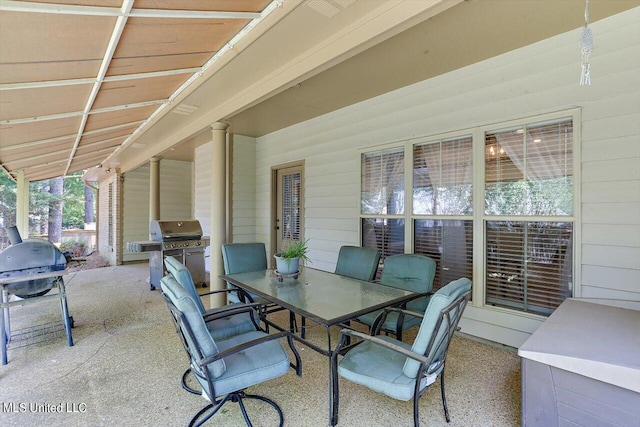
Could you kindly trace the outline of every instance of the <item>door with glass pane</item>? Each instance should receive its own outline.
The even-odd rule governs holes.
[[[275,244],[274,253],[278,252],[290,241],[298,241],[303,240],[303,226],[304,210],[303,187],[303,165],[296,165],[275,170],[275,202],[276,202],[274,219],[275,223],[273,229],[274,233],[272,240]]]

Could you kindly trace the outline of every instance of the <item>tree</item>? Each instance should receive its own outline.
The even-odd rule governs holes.
[[[84,189],[84,223],[91,223],[95,222],[94,209],[94,190],[85,184]]]
[[[0,171],[0,251],[10,244],[9,243],[6,234],[5,228],[13,226],[16,224],[16,212],[15,208],[16,204],[16,183],[5,173]]]
[[[64,203],[63,199],[64,177],[58,177],[48,180],[50,181],[49,192],[51,196],[49,202],[48,229],[48,240],[54,243],[61,243],[62,237],[62,229],[63,207]]]
[[[85,186],[82,177],[82,172],[77,172],[75,173],[64,177],[64,201],[62,225],[63,229],[76,228],[84,228],[85,204]]]

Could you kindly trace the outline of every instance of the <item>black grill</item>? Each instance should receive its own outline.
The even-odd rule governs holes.
[[[73,320],[68,314],[65,289],[62,274],[66,267],[66,259],[63,253],[54,245],[47,241],[39,239],[30,239],[22,240],[16,227],[6,229],[12,244],[0,253],[0,283],[2,290],[1,302],[2,312],[0,319],[0,331],[4,331],[4,338],[1,343],[2,351],[2,363],[7,364],[6,347],[11,340],[10,320],[9,311],[10,307],[38,301],[45,298],[60,298],[62,309],[63,321],[67,334],[69,346],[73,345],[71,330]],[[18,296],[23,301],[8,301],[11,294]],[[58,293],[53,295],[46,295],[54,287],[58,287]]]

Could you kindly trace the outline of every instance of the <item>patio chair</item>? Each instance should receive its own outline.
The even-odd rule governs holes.
[[[199,294],[193,281],[190,272],[187,267],[172,256],[167,256],[164,261],[168,274],[177,281],[192,298],[199,312],[203,317],[210,333],[215,340],[223,340],[242,333],[260,330],[255,314],[257,308],[255,304],[249,306],[254,310],[243,310],[237,314],[221,317],[217,316],[224,313],[231,313],[244,304],[230,304],[222,307],[206,310],[200,297],[228,291],[229,290],[221,290],[211,291]],[[198,394],[202,392],[194,389],[187,384],[187,377],[191,371],[189,367],[184,373],[181,380],[182,387],[191,393]],[[178,329],[177,322],[175,327]]]
[[[341,330],[338,344],[331,356],[331,414],[330,425],[335,426],[338,422],[339,394],[338,376],[399,400],[407,401],[413,399],[414,426],[419,427],[418,401],[432,383],[440,376],[442,398],[446,421],[450,421],[445,395],[444,372],[448,347],[470,296],[471,282],[465,277],[452,282],[440,289],[433,295],[423,316],[417,313],[406,313],[413,316],[422,317],[420,328],[413,344],[407,344],[384,335],[378,335],[372,336],[348,329]],[[350,337],[358,338],[363,341],[345,353],[339,365],[337,359]],[[388,313],[402,310],[398,308],[384,309],[374,327],[384,324],[384,318]]]
[[[362,280],[371,281],[375,278],[377,271],[380,258],[380,251],[366,247],[348,246],[341,246],[339,253],[335,273],[338,274]]]
[[[234,274],[268,269],[267,264],[266,251],[264,243],[258,242],[253,243],[230,243],[222,245],[222,250],[223,262],[225,274]],[[280,311],[284,309],[255,294],[244,291],[228,283],[226,284],[229,290],[228,299],[231,302],[243,302],[256,303],[259,307],[259,316],[264,322],[266,331],[269,332],[269,325],[266,321],[266,315],[275,312]],[[292,329],[295,322],[295,318],[290,313],[290,323]]]
[[[232,274],[263,270],[268,268],[266,255],[266,251],[264,243],[255,242],[257,243],[230,243],[222,245],[222,254],[225,274]],[[251,302],[260,302],[264,304],[269,302],[254,294],[244,293],[244,295],[238,293],[239,289],[229,283],[227,286],[231,291],[228,295],[229,302],[246,302],[247,296]]]
[[[361,280],[370,281],[374,280],[376,275],[380,258],[380,251],[366,247],[348,246],[345,245],[340,248],[337,262],[335,270],[335,274],[341,275]],[[301,322],[302,328],[301,337],[305,339],[306,323],[306,318],[301,316]],[[295,316],[291,322],[295,325]]]
[[[200,426],[219,411],[224,404],[229,401],[238,403],[248,427],[252,425],[243,402],[244,399],[255,399],[268,403],[276,410],[279,418],[279,426],[283,425],[283,414],[278,405],[266,397],[245,393],[246,388],[282,376],[288,372],[289,367],[294,368],[297,375],[301,377],[301,359],[294,345],[291,333],[287,331],[271,335],[261,331],[246,332],[221,341],[213,339],[192,297],[172,276],[166,276],[160,281],[164,297],[173,317],[177,320],[185,348],[191,359],[192,371],[203,390],[202,394],[210,403],[194,415],[189,424],[191,426]],[[291,363],[287,354],[278,340],[285,339],[296,360],[295,364]],[[234,310],[233,315],[242,310],[254,310],[245,306]],[[229,313],[215,315],[221,318]]]
[[[415,254],[402,254],[386,257],[384,261],[384,265],[379,283],[383,285],[404,289],[419,293],[428,293],[432,291],[436,268],[436,261],[426,256]],[[397,340],[402,341],[402,332],[421,324],[421,318],[409,315],[402,311],[389,312],[381,329],[387,333],[394,333]],[[410,300],[403,308],[411,312],[424,313],[429,302],[430,295]],[[371,327],[381,310],[358,317],[357,321]]]

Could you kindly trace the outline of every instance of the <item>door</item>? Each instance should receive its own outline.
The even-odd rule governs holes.
[[[304,209],[303,180],[303,163],[274,169],[274,174],[275,193],[274,225],[272,235],[272,255],[278,252],[286,245],[288,241],[298,241],[303,240],[304,228],[303,229]]]

